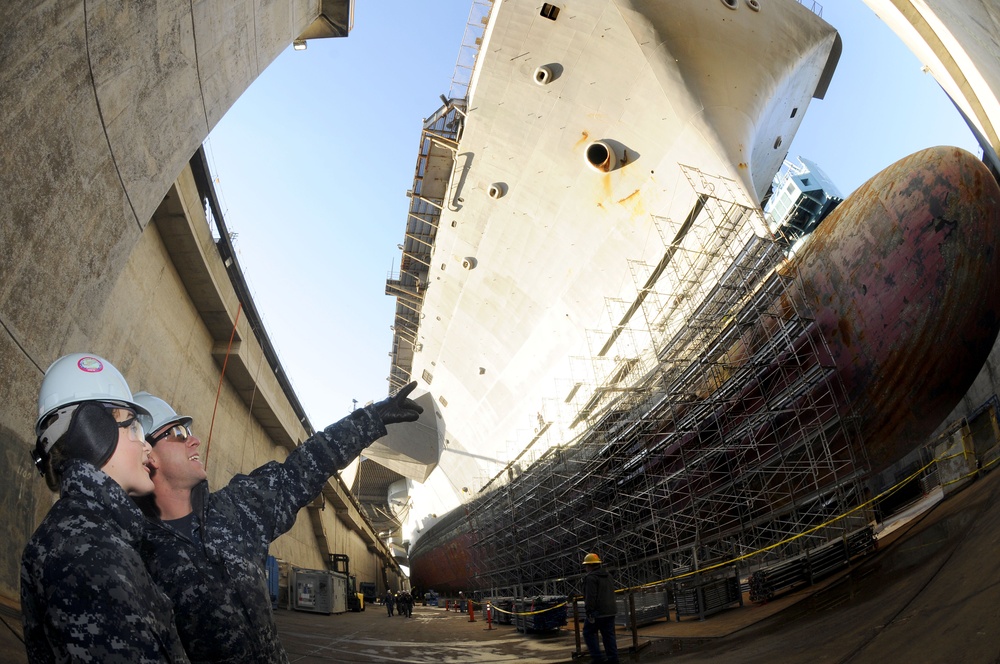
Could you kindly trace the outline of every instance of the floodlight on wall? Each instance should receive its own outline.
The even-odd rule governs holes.
[[[298,51],[302,51],[307,49],[307,44],[306,40],[302,39],[298,39],[293,41],[293,49]]]

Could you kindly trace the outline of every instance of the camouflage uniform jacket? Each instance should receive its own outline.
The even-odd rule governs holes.
[[[154,585],[137,550],[147,521],[134,503],[112,478],[85,461],[71,460],[61,479],[61,495],[27,544],[22,557],[20,577],[24,638],[29,662],[90,662],[106,664],[173,663],[188,662],[173,623],[170,600]]]
[[[289,662],[278,639],[264,570],[270,542],[291,528],[300,509],[314,499],[330,476],[351,462],[365,447],[387,433],[373,407],[360,409],[315,435],[291,452],[283,463],[269,462],[247,475],[236,475],[224,489],[209,493],[207,482],[203,482],[192,491],[192,500],[197,523],[194,540],[156,519],[145,504],[148,515],[153,517],[147,530],[144,557],[154,579],[173,599],[179,634],[192,662],[235,663]]]

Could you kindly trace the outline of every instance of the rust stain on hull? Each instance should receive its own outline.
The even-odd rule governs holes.
[[[460,535],[433,549],[416,561],[416,568],[411,572],[412,578],[419,581],[421,591],[432,590],[447,593],[454,593],[470,587],[469,571],[471,567],[469,554],[475,539],[472,532],[465,530]]]
[[[646,215],[646,209],[644,203],[644,198],[641,193],[641,189],[635,189],[632,193],[618,201],[618,204],[627,209],[630,215],[634,219],[643,219]]]
[[[633,201],[637,200],[640,194],[640,190],[636,188],[632,193],[618,201],[619,204],[625,205]]]

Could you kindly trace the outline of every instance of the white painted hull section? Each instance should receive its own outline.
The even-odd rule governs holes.
[[[604,358],[594,360],[649,271],[663,256],[666,243],[694,205],[697,198],[680,165],[732,180],[733,198],[755,204],[763,197],[814,94],[822,94],[840,50],[836,30],[794,0],[761,0],[759,12],[740,0],[735,11],[720,0],[581,0],[564,3],[555,22],[543,17],[533,0],[496,1],[470,90],[467,118],[437,234],[411,375],[434,396],[446,427],[444,453],[425,490],[436,494],[426,508],[415,498],[416,512],[442,511],[469,497],[543,431],[534,449],[564,443],[581,432],[571,427],[582,405],[618,359],[646,352],[643,333],[622,335]],[[626,163],[604,174],[588,165],[585,151],[594,140],[606,140]],[[536,69],[547,65],[554,76],[545,86],[535,83]],[[488,194],[493,184],[504,194],[497,199]],[[646,324],[641,314],[631,322]]]

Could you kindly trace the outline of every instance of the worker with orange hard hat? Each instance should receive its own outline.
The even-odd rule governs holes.
[[[583,580],[584,609],[586,618],[583,629],[583,637],[593,663],[614,664],[619,663],[615,631],[615,619],[617,608],[613,582],[608,571],[602,568],[602,559],[595,553],[587,553],[583,560],[583,565],[588,570]],[[604,654],[602,655],[598,638],[598,634],[604,646]]]

